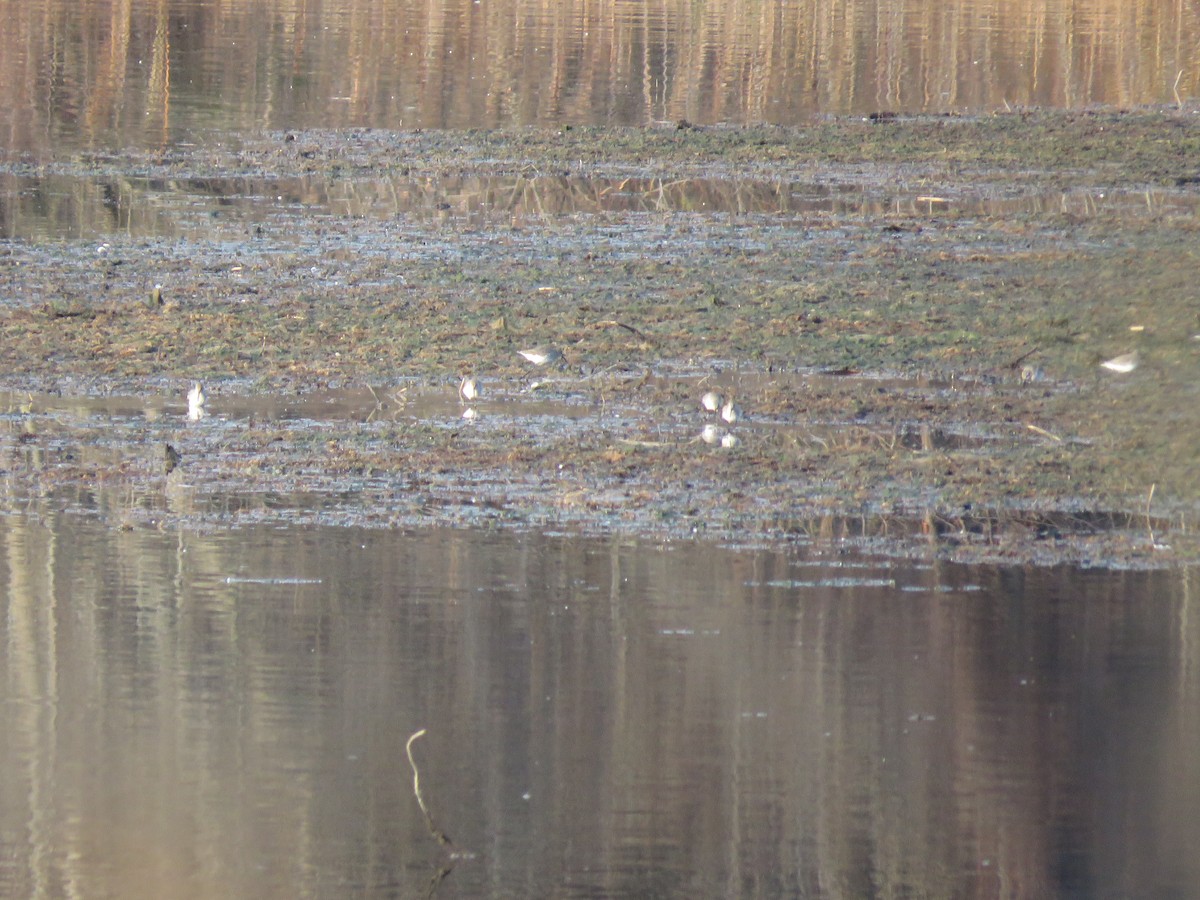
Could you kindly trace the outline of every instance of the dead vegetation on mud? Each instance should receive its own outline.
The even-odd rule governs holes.
[[[1100,513],[1161,545],[1164,530],[1184,547],[1197,515],[1199,320],[1195,283],[1200,131],[1185,110],[820,122],[806,129],[581,129],[506,133],[307,133],[156,155],[60,160],[86,182],[128,184],[135,204],[154,202],[146,179],[168,175],[191,187],[220,175],[225,194],[303,175],[315,195],[275,209],[215,206],[205,232],[0,244],[0,357],[12,395],[182,394],[195,377],[228,396],[394,388],[453,392],[462,373],[477,373],[515,398],[533,376],[516,350],[546,340],[565,350],[570,370],[547,391],[595,412],[594,428],[528,428],[519,415],[493,415],[489,428],[424,421],[397,409],[350,426],[288,430],[242,421],[233,432],[150,422],[129,440],[183,444],[185,479],[212,493],[259,495],[267,482],[297,497],[338,495],[369,520],[402,509],[451,519],[462,491],[497,520],[783,536],[825,516],[893,516],[948,536],[936,523],[1009,519],[1018,544],[1032,546],[1062,532],[1055,517]],[[49,486],[129,480],[148,516],[162,515],[153,452],[133,443],[104,461],[30,465],[32,452],[84,443],[92,426],[39,419],[36,405],[8,416],[8,472]],[[726,453],[697,441],[695,380],[707,377],[736,392],[751,415]],[[551,209],[563,192],[637,176],[637,190],[694,182],[665,205]],[[774,183],[780,199],[821,185],[826,203],[739,206],[739,185]],[[444,186],[438,200],[380,208],[380,193],[421,180]],[[484,174],[516,178],[522,190],[480,198],[478,182],[453,180]],[[335,184],[373,198],[362,213],[328,203]],[[1100,370],[1099,361],[1135,349],[1142,364],[1125,375]]]

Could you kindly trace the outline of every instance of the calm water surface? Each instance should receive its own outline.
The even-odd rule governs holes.
[[[643,124],[666,121],[797,123],[819,113],[987,111],[1020,105],[1067,106],[1177,102],[1195,95],[1200,11],[1194,4],[1098,0],[887,0],[748,3],[738,0],[580,3],[527,0],[333,0],[329,2],[177,0],[78,3],[73,0],[0,0],[5,27],[0,35],[0,144],[34,154],[76,146],[160,146],[210,130],[323,127],[456,128],[568,123]]]
[[[974,567],[887,561],[829,541],[779,551],[486,532],[263,528],[213,534],[113,529],[92,518],[47,512],[0,519],[0,677],[0,895],[115,897],[321,897],[438,896],[953,896],[1072,897],[1197,896],[1200,812],[1197,618],[1191,610],[1196,571],[1126,572]],[[430,836],[414,798],[404,743],[420,727],[429,731],[414,747],[425,801],[454,846],[444,850]]]

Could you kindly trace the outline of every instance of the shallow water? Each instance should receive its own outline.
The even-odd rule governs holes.
[[[32,241],[164,238],[203,240],[270,234],[286,244],[317,228],[338,226],[348,221],[402,222],[409,228],[434,231],[449,224],[462,228],[507,228],[531,221],[544,226],[594,217],[598,222],[641,214],[684,214],[700,217],[755,216],[767,221],[791,222],[823,216],[903,216],[918,221],[951,218],[1025,216],[1035,218],[1115,216],[1135,222],[1169,215],[1194,217],[1198,201],[1193,192],[1156,188],[1048,191],[1017,185],[968,186],[943,183],[932,193],[915,174],[910,183],[897,184],[894,171],[866,166],[841,171],[838,182],[771,180],[731,176],[670,179],[596,176],[580,173],[466,177],[381,178],[371,173],[355,176],[339,173],[299,177],[123,178],[117,186],[87,165],[60,166],[54,174],[15,173],[0,179],[0,196],[6,212],[0,219],[0,237]]]
[[[416,896],[438,880],[438,896],[839,896],[888,895],[1062,897],[1192,895],[1200,891],[1197,779],[1195,570],[1122,572],[950,565],[875,558],[852,542],[814,538],[782,550],[742,550],[699,541],[651,542],[472,531],[259,527],[210,534],[111,529],[93,518],[40,509],[1,519],[0,664],[5,689],[0,710],[0,894],[62,896],[86,884],[86,896]],[[414,798],[405,741],[421,727],[429,732],[413,744],[423,800],[452,847],[433,841]]]
[[[811,398],[816,391],[854,390],[856,382],[920,400],[947,393],[957,401],[1012,391],[1002,384],[820,373],[744,373],[726,372],[615,375],[610,371],[480,379],[482,395],[468,406],[450,384],[408,382],[298,393],[257,391],[246,385],[209,385],[206,403],[196,416],[179,395],[80,395],[0,391],[0,452],[10,467],[0,484],[10,505],[54,496],[63,509],[96,510],[118,526],[217,527],[283,517],[309,524],[461,525],[489,521],[580,530],[681,536],[701,531],[748,537],[747,525],[730,518],[730,495],[759,493],[763,510],[755,528],[759,541],[786,540],[795,529],[880,538],[900,547],[944,547],[959,539],[997,553],[1005,536],[1031,531],[1042,537],[1120,539],[1146,546],[1146,529],[1170,526],[1140,515],[1023,515],[1014,510],[959,510],[952,519],[879,508],[860,522],[853,516],[837,523],[783,496],[771,496],[762,472],[737,473],[739,459],[787,446],[850,454],[868,449],[925,459],[980,454],[995,459],[1036,445],[1045,438],[1001,422],[988,427],[964,417],[939,422],[871,420],[847,413],[836,400],[818,414],[811,402],[764,410],[768,397]],[[587,464],[589,445],[606,457],[627,452],[678,454],[670,472],[650,480]],[[714,387],[739,400],[740,416],[733,424],[701,408],[698,397]],[[522,472],[513,459],[554,449],[554,462]],[[702,473],[709,462],[730,464],[713,482]],[[421,456],[429,439],[443,450]],[[621,391],[617,378],[641,389]]]

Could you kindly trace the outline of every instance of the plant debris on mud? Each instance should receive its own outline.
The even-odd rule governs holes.
[[[137,521],[324,516],[403,524],[435,520],[779,539],[838,529],[861,540],[896,528],[947,553],[1119,563],[1191,559],[1198,506],[1200,314],[1196,285],[1200,131],[1191,110],[1106,111],[822,121],[805,128],[672,128],[489,132],[316,132],[47,161],[35,175],[18,159],[0,167],[10,179],[61,178],[81,186],[70,209],[72,238],[16,228],[0,248],[0,352],[10,407],[4,436],[11,497],[57,495]],[[237,398],[285,401],[322,392],[358,398],[352,413],[292,419],[229,412]],[[746,414],[725,447],[702,440],[701,393],[712,387],[736,398]],[[114,417],[68,400],[142,396],[154,415]],[[458,380],[471,372],[485,384],[479,420],[460,420]],[[210,388],[212,415],[186,424],[184,395],[195,379]],[[537,370],[516,352],[542,342],[563,350],[563,369]],[[1121,374],[1099,362],[1136,350],[1138,366]],[[78,201],[90,191],[120,198],[115,222],[109,204]],[[182,454],[175,472],[162,471],[164,444]],[[535,397],[554,408],[529,412]]]

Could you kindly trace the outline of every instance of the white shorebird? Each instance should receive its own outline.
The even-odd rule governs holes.
[[[207,414],[205,409],[206,397],[201,383],[196,381],[187,395],[188,407],[187,417],[190,421],[198,421]]]
[[[552,346],[543,344],[524,349],[518,351],[519,355],[531,363],[537,366],[554,365],[561,364],[565,358],[561,351]]]
[[[463,377],[458,389],[461,402],[467,402],[474,401],[480,397],[481,389],[481,382],[473,376],[468,375]]]
[[[1105,361],[1100,364],[1102,368],[1121,374],[1125,374],[1133,371],[1138,366],[1139,360],[1137,350],[1132,352],[1120,355]]]
[[[724,403],[724,399],[722,395],[715,391],[708,391],[702,397],[700,402],[703,409],[708,412],[718,412]]]
[[[710,422],[703,427],[700,437],[703,442],[707,444],[715,444],[721,441],[725,434],[724,429]]]
[[[721,407],[720,416],[727,423],[732,424],[742,418],[744,414],[740,406],[730,399]]]

